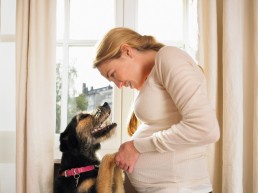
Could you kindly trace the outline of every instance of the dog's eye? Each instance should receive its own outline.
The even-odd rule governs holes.
[[[80,121],[88,117],[90,115],[88,114],[80,114],[79,118],[79,122]]]

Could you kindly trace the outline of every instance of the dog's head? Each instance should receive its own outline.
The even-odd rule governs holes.
[[[60,136],[60,149],[62,152],[73,151],[77,150],[78,151],[86,150],[90,148],[95,150],[100,147],[99,143],[110,137],[114,132],[117,125],[116,123],[111,123],[110,116],[111,110],[107,102],[102,105],[98,107],[92,114],[86,113],[80,113],[72,118],[71,122],[67,126],[65,130]]]

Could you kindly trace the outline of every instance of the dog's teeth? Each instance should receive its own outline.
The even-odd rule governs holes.
[[[97,129],[97,128],[93,130],[92,133],[94,133],[98,131],[99,129]]]

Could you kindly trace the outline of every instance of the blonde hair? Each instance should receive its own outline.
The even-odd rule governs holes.
[[[127,131],[130,137],[131,136],[134,134],[138,127],[140,123],[140,122],[137,118],[134,112],[132,112],[131,115],[130,119],[127,125]]]
[[[152,36],[142,35],[128,28],[122,27],[118,27],[110,30],[104,37],[99,44],[97,48],[97,51],[93,66],[94,68],[98,67],[101,63],[105,62],[111,59],[119,58],[121,55],[120,47],[124,44],[127,44],[133,48],[139,50],[137,51],[153,50],[158,51],[161,47],[165,46],[163,44],[156,41],[156,39]]]

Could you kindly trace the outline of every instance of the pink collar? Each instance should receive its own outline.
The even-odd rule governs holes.
[[[69,177],[72,176],[76,177],[75,176],[80,174],[81,173],[82,173],[94,170],[95,168],[95,166],[94,165],[90,165],[88,166],[77,168],[73,168],[69,170],[66,170],[61,173],[61,176]]]

